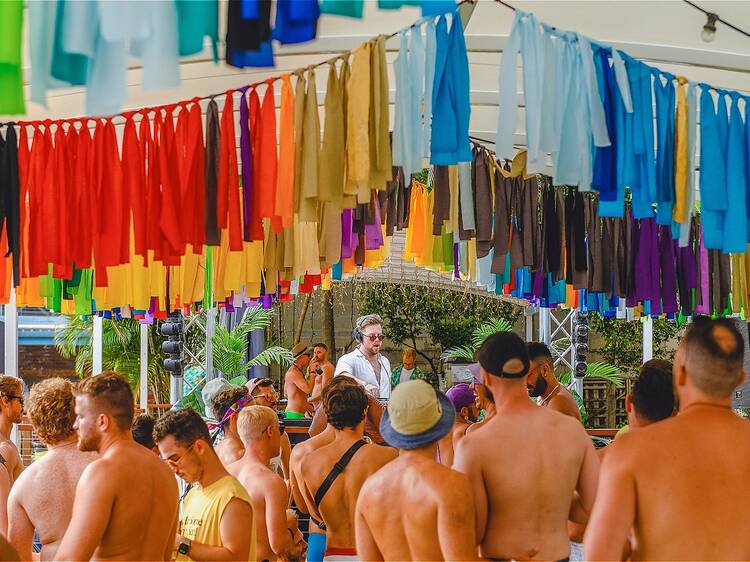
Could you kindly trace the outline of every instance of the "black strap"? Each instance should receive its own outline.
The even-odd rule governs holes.
[[[359,449],[366,444],[366,440],[359,440],[353,444],[335,464],[317,491],[314,497],[314,502],[319,512],[322,500],[336,479],[344,470]]]

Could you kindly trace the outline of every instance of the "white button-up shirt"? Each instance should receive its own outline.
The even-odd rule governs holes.
[[[380,379],[379,384],[374,369],[370,362],[357,347],[355,350],[340,357],[337,363],[335,371],[335,377],[345,372],[349,374],[363,384],[368,391],[378,389],[379,393],[379,398],[386,399],[390,398],[391,386],[391,367],[388,359],[381,354],[378,354],[378,360],[381,366]]]

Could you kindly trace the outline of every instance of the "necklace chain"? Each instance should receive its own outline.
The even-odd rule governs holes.
[[[560,383],[556,383],[556,384],[552,389],[546,396],[542,398],[542,403],[546,405],[547,402],[551,397],[554,392],[558,389]]]

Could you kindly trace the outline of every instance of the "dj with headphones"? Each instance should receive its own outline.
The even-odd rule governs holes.
[[[355,378],[364,386],[366,391],[376,398],[383,399],[389,399],[391,389],[390,380],[392,372],[389,360],[379,352],[385,337],[383,330],[383,321],[376,313],[359,317],[356,321],[353,333],[353,337],[359,345],[351,352],[340,357],[336,365],[335,376],[344,375]]]

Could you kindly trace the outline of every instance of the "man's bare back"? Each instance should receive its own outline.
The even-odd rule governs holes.
[[[574,492],[582,483],[584,488],[580,490],[584,506],[590,509],[595,494],[598,463],[593,446],[579,422],[557,412],[527,404],[523,408],[500,411],[477,431],[470,431],[458,444],[454,464],[455,468],[468,475],[474,489],[477,513],[477,531],[482,554],[485,558],[559,560],[567,557],[569,552],[567,521]]]
[[[216,447],[216,453],[223,465],[227,467],[241,458],[244,452],[244,447],[240,439],[234,436],[226,436]]]
[[[31,556],[35,529],[38,533],[42,545],[40,560],[52,560],[71,520],[76,487],[82,474],[88,465],[98,457],[97,453],[79,451],[74,437],[66,443],[52,447],[50,451],[24,471],[14,485],[9,500],[9,541],[26,560]]]
[[[283,544],[287,538],[286,515],[286,508],[288,497],[288,491],[283,479],[269,468],[259,463],[243,458],[227,467],[228,472],[238,479],[245,488],[250,496],[253,509],[255,515],[254,522],[256,526],[256,559],[261,560],[274,560],[277,556],[274,550],[268,527],[268,509],[275,509],[284,524],[282,536],[276,537],[276,541]]]
[[[366,481],[359,496],[357,511],[358,518],[362,518],[377,549],[384,560],[400,561],[405,560],[476,560],[476,551],[474,533],[475,517],[471,486],[466,476],[423,457],[403,455],[384,466]],[[367,556],[363,549],[359,549],[360,556]]]
[[[165,463],[148,450],[131,440],[116,442],[109,447],[100,458],[90,464],[84,471],[77,487],[72,521],[56,555],[57,560],[80,560],[79,553],[93,548],[93,560],[171,560],[176,533],[178,512],[178,487],[173,475]]]
[[[675,417],[622,435],[611,445],[603,463],[599,497],[586,536],[599,534],[597,527],[606,522],[596,512],[610,508],[614,500],[618,508],[634,522],[633,560],[659,559],[684,560],[750,560],[750,512],[746,509],[750,499],[750,480],[746,477],[750,461],[750,423],[736,416],[729,408],[695,404]]]
[[[581,415],[577,403],[571,393],[560,383],[559,389],[549,400],[546,406],[551,409],[572,417],[581,421]]]
[[[327,546],[335,548],[354,548],[354,517],[357,498],[365,479],[398,456],[396,449],[366,443],[353,457],[351,461],[329,489],[322,501],[319,510],[315,506],[314,497],[320,486],[335,464],[356,441],[354,438],[335,440],[306,455],[300,471],[301,480],[298,485],[312,516],[325,522],[327,529]]]

